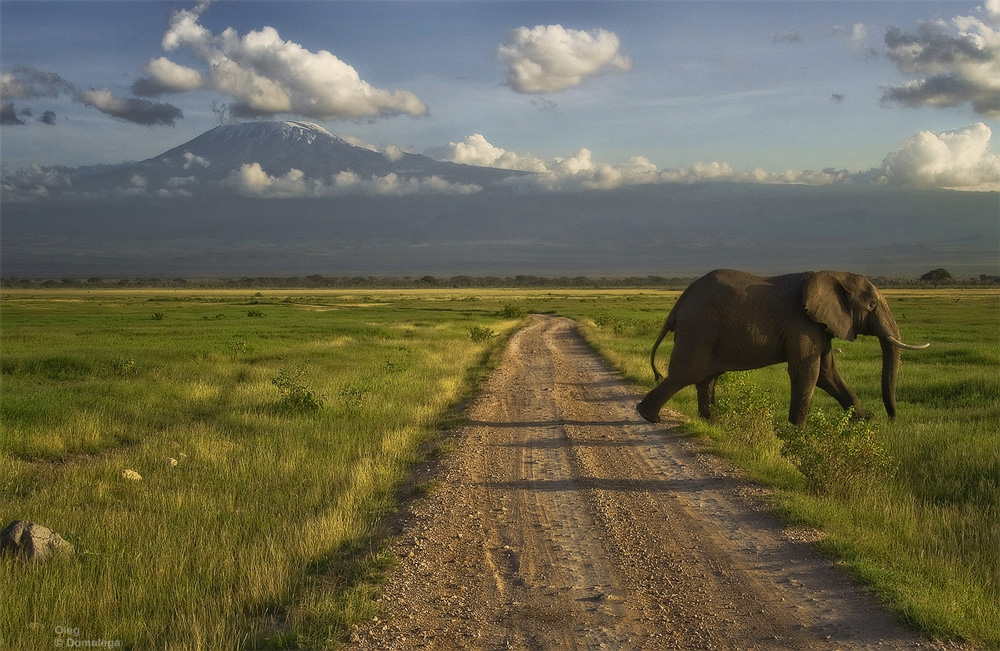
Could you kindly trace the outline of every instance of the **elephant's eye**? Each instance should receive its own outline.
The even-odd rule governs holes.
[[[871,312],[875,310],[878,304],[877,300],[873,300],[868,304],[867,308],[869,312]]]

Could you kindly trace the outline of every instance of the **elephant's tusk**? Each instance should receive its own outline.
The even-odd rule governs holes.
[[[930,346],[930,343],[926,343],[922,345],[912,345],[906,344],[902,342],[891,336],[886,336],[887,340],[896,346],[903,349],[912,350],[917,350],[924,349]]]

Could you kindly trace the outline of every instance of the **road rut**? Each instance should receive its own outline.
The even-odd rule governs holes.
[[[433,469],[436,489],[410,503],[392,524],[393,548],[402,562],[390,572],[379,599],[387,616],[354,628],[348,649],[894,649],[943,648],[896,623],[803,540],[782,528],[747,497],[756,487],[721,469],[718,461],[695,453],[690,443],[670,430],[677,421],[650,425],[633,411],[637,397],[581,339],[572,320],[536,315],[510,341],[501,364],[468,410],[468,423],[455,433],[456,450]]]

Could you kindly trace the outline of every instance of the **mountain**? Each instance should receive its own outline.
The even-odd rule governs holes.
[[[422,155],[399,152],[391,156],[350,144],[319,125],[296,121],[273,122],[267,121],[218,126],[157,156],[143,161],[112,166],[82,167],[68,174],[73,191],[94,194],[136,191],[159,192],[164,196],[202,193],[212,191],[239,189],[238,185],[225,185],[227,181],[237,180],[243,165],[259,165],[262,172],[278,179],[295,169],[303,173],[302,178],[328,184],[334,175],[344,172],[356,174],[362,179],[382,178],[391,174],[406,179],[425,179],[436,177],[451,184],[483,187],[523,173],[515,171],[476,167],[437,161]]]
[[[0,275],[30,277],[365,275],[595,275],[696,275],[722,266],[764,273],[838,267],[872,275],[912,276],[943,266],[956,275],[998,274],[998,194],[842,183],[822,187],[736,183],[653,184],[559,192],[542,190],[519,172],[445,163],[415,154],[387,155],[350,144],[317,125],[301,122],[256,122],[218,127],[157,156],[140,162],[77,168],[33,168],[4,176],[0,225]]]

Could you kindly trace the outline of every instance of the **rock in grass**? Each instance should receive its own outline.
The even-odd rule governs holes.
[[[74,547],[58,534],[43,526],[24,520],[13,520],[0,534],[0,553],[18,556],[26,560],[43,561],[51,556],[63,554],[70,555],[74,553]]]

